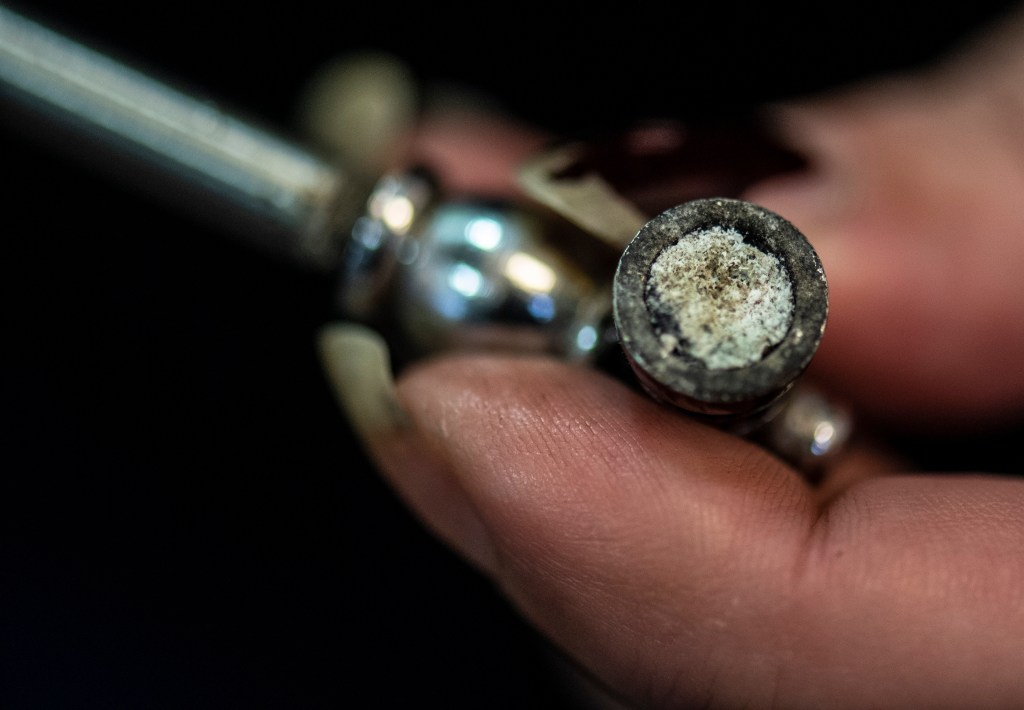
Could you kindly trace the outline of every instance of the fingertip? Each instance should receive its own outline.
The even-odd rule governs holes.
[[[365,442],[403,428],[406,420],[395,396],[388,348],[382,337],[371,329],[351,323],[334,323],[324,327],[318,334],[317,343],[323,367],[335,395],[351,423]]]
[[[438,451],[413,425],[397,395],[387,346],[381,335],[370,329],[353,323],[336,323],[324,327],[318,335],[318,345],[325,373],[337,399],[366,450],[395,489],[427,526],[481,570],[490,571],[495,567],[495,556],[488,532],[456,479],[450,475],[443,451]]]
[[[675,671],[676,656],[652,652],[655,647],[674,648],[678,639],[676,626],[664,626],[666,617],[704,627],[703,617],[754,613],[784,583],[813,514],[808,485],[792,471],[756,446],[666,409],[598,373],[545,360],[457,357],[419,366],[400,381],[399,393],[415,425],[444,454],[454,478],[490,534],[498,560],[496,580],[525,615],[590,668],[631,692],[627,670],[642,658],[656,676]],[[713,591],[726,583],[748,602],[741,611],[732,608]]]

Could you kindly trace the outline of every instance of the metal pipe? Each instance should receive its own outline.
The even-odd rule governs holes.
[[[39,134],[39,118],[57,126],[65,147],[79,153],[83,139],[95,161],[127,178],[220,223],[226,223],[247,241],[311,266],[330,268],[337,263],[341,235],[361,211],[367,192],[350,174],[299,146],[224,111],[214,103],[185,94],[0,6],[0,92],[9,102],[3,111],[32,133]]]

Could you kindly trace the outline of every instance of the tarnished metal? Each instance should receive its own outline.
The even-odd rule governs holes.
[[[828,311],[827,284],[819,258],[802,234],[782,217],[751,203],[722,198],[692,201],[662,213],[643,228],[623,254],[614,281],[614,314],[622,346],[642,383],[655,398],[700,414],[733,419],[766,410],[790,389],[815,352],[823,332]],[[707,266],[699,288],[665,279],[663,288],[685,289],[697,301],[683,306],[698,311],[692,327],[680,325],[681,316],[666,312],[664,304],[673,302],[669,294],[652,294],[653,274],[667,251],[682,243],[695,242],[710,229],[724,229],[738,237],[727,253],[704,255]],[[715,335],[718,350],[730,346],[725,335],[743,328],[757,350],[728,357],[703,352],[694,345],[698,338]],[[788,308],[782,329],[772,333],[780,304]],[[758,261],[759,255],[779,266],[775,275]],[[773,303],[770,291],[774,287],[787,300]],[[757,269],[762,269],[775,284],[760,278]]]

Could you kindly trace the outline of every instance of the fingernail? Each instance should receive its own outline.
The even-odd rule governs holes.
[[[365,327],[352,324],[336,324],[325,327],[319,334],[320,355],[331,386],[347,417],[369,453],[395,489],[431,529],[481,570],[492,572],[496,569],[496,553],[489,533],[472,502],[442,454],[432,448],[399,402],[392,374],[387,344],[379,334]]]
[[[364,441],[403,429],[408,421],[397,399],[387,345],[379,334],[362,326],[344,323],[326,326],[319,334],[319,347],[322,361],[334,391],[350,422]]]

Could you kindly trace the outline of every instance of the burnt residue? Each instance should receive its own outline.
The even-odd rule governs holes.
[[[651,315],[651,323],[665,353],[691,359],[710,369],[726,369],[748,366],[760,360],[784,338],[791,324],[794,304],[790,276],[776,256],[748,243],[744,235],[737,230],[714,227],[687,233],[658,253],[654,259],[644,291],[644,302]]]
[[[670,209],[649,222],[629,245],[619,263],[614,284],[614,315],[622,347],[641,383],[656,398],[699,413],[732,417],[763,410],[788,391],[816,351],[827,315],[827,286],[820,261],[805,237],[782,217],[751,203],[723,198],[696,200]],[[680,268],[679,274],[653,278],[651,272],[667,265]],[[698,236],[709,232],[719,234],[717,246],[701,245]],[[728,337],[741,338],[743,347],[737,350]],[[676,255],[669,251],[684,245]],[[733,330],[721,330],[723,322]]]

